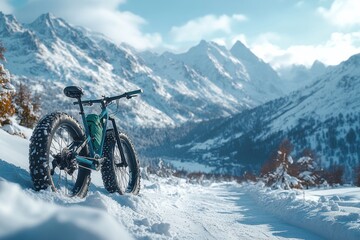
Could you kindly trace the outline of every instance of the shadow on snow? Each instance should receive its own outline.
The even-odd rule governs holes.
[[[232,194],[225,197],[226,200],[235,202],[235,204],[239,206],[239,212],[245,216],[237,220],[240,224],[257,225],[267,225],[274,236],[277,236],[286,238],[309,239],[324,239],[314,233],[308,232],[308,230],[303,230],[300,228],[289,224],[277,217],[272,215],[263,208],[257,205],[255,201],[249,196],[242,192],[236,187],[229,189],[232,193]],[[244,206],[252,206],[249,208],[244,208]]]

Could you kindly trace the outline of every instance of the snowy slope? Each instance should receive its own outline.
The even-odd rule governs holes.
[[[345,167],[344,179],[348,182],[352,182],[354,177],[353,170],[360,164],[358,157],[360,153],[359,143],[360,129],[360,55],[356,54],[337,66],[331,68],[324,74],[318,77],[314,83],[285,97],[277,99],[255,108],[225,119],[201,123],[194,127],[184,136],[174,142],[163,144],[155,155],[161,156],[161,152],[165,156],[181,159],[188,158],[215,168],[221,171],[225,168],[224,172],[241,175],[247,165],[252,170],[258,171],[261,164],[268,159],[271,153],[276,150],[282,140],[289,139],[295,147],[294,156],[306,148],[313,150],[324,167],[335,165],[341,165]]]
[[[266,64],[258,65],[255,71],[248,71],[241,59],[232,55],[230,51],[216,44],[203,41],[197,46],[182,54],[164,54],[160,56],[151,53],[145,54],[138,53],[130,47],[125,45],[118,46],[104,36],[80,27],[73,26],[62,19],[49,14],[45,14],[40,16],[30,24],[20,24],[14,16],[0,13],[0,37],[7,51],[5,55],[7,61],[5,65],[14,76],[14,83],[23,82],[42,94],[43,103],[43,112],[53,111],[54,107],[60,110],[71,109],[70,100],[63,100],[62,89],[68,85],[78,85],[85,89],[87,98],[119,94],[125,91],[141,88],[145,91],[143,97],[136,100],[124,102],[124,107],[121,111],[124,125],[150,126],[155,127],[171,126],[191,120],[195,121],[229,115],[260,104],[281,95],[281,91],[276,87],[278,79],[271,71],[261,71],[271,67]]]
[[[261,99],[265,102],[283,95],[289,91],[284,85],[285,80],[281,81],[277,73],[272,69],[270,65],[266,63],[261,59],[254,54],[243,44],[239,41],[237,41],[230,50],[231,54],[239,60],[244,66],[249,76],[251,82],[254,89],[252,91],[257,95],[256,99]],[[271,95],[268,94],[271,93]]]
[[[279,77],[269,65],[263,62],[254,55],[243,45],[239,42],[236,43],[231,51],[213,42],[207,42],[203,40],[198,45],[191,48],[186,52],[181,54],[174,54],[167,52],[161,55],[147,53],[141,54],[146,62],[163,78],[169,80],[183,91],[190,95],[194,95],[201,99],[209,100],[223,105],[233,111],[239,107],[244,109],[258,105],[282,95],[279,85],[280,81]],[[193,81],[181,81],[179,86],[179,80],[187,76]],[[258,61],[246,61],[252,57],[256,58]],[[234,48],[238,50],[233,53]]]
[[[298,90],[308,85],[313,84],[316,79],[327,71],[332,67],[330,66],[326,66],[321,62],[316,60],[310,68],[303,65],[292,65],[277,69],[281,79],[282,79],[282,83],[287,90],[288,91],[293,91]]]
[[[6,66],[14,76],[14,83],[22,82],[41,94],[44,113],[56,110],[63,110],[73,108],[70,104],[72,100],[64,98],[62,91],[65,86],[72,85],[82,86],[86,93],[85,98],[114,95],[118,95],[126,91],[138,89],[139,86],[119,76],[119,72],[131,71],[136,72],[146,71],[137,61],[130,50],[125,50],[109,42],[106,49],[101,47],[107,41],[105,37],[100,40],[99,36],[93,40],[87,32],[69,25],[65,21],[50,14],[45,14],[41,16],[32,23],[27,25],[20,25],[12,15],[6,15],[0,14],[0,24],[5,30],[1,31],[2,41],[7,50],[5,54],[7,61]],[[175,122],[167,115],[139,98],[137,101],[122,101],[124,107],[120,113],[124,113],[124,123],[134,122],[139,125],[144,124],[156,126],[171,125]],[[118,61],[111,62],[115,57],[105,52],[110,52],[120,57],[124,62],[120,68],[115,66],[120,65]],[[13,24],[16,28],[8,30]],[[73,114],[79,111],[74,109]]]
[[[298,124],[299,124],[299,119],[313,118],[317,121],[323,122],[332,117],[336,117],[340,115],[345,116],[358,113],[360,109],[360,54],[357,54],[333,68],[325,74],[319,77],[315,83],[285,98],[286,103],[275,110],[273,116],[275,116],[271,124],[271,131],[261,136],[264,137],[270,133],[278,131],[281,129],[292,128]]]
[[[31,189],[31,183],[27,164],[28,140],[10,135],[0,129],[0,209],[0,239],[7,239],[146,239],[323,239],[358,239],[360,235],[360,207],[360,192],[358,188],[343,188],[316,190],[308,190],[304,192],[290,191],[271,191],[260,185],[229,183],[215,183],[205,182],[201,185],[187,183],[184,179],[172,178],[160,178],[152,176],[148,179],[143,179],[141,194],[137,196],[120,196],[116,194],[108,194],[103,187],[98,173],[94,173],[92,177],[93,183],[86,199],[73,199],[48,191],[36,192]]]

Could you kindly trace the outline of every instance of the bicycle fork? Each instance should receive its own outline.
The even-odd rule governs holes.
[[[120,154],[121,160],[121,162],[115,166],[119,167],[126,167],[128,166],[126,161],[125,158],[124,151],[119,137],[119,133],[116,125],[115,120],[114,118],[109,117],[109,119],[112,123],[114,131],[116,142],[116,143],[118,146]]]

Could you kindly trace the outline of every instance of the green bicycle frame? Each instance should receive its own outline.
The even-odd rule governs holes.
[[[82,148],[87,144],[89,146],[89,150],[90,158],[93,159],[101,159],[103,156],[103,149],[105,141],[106,134],[107,128],[107,124],[109,120],[109,116],[108,111],[105,105],[102,106],[102,111],[99,116],[102,127],[102,137],[100,147],[97,153],[94,149],[94,145],[90,134],[89,127],[89,126],[86,120],[86,116],[84,112],[83,107],[80,101],[79,102],[80,110],[80,114],[82,118],[83,125],[85,129],[85,140],[81,145],[77,153],[79,153]],[[96,167],[94,166],[94,162],[87,157],[78,155],[74,158],[80,163],[83,163],[90,166],[91,169],[96,170]]]
[[[74,102],[75,105],[79,105],[80,109],[80,114],[82,118],[83,125],[85,129],[85,139],[74,152],[74,156],[78,162],[86,165],[87,166],[80,165],[82,167],[94,170],[99,170],[102,162],[104,160],[103,151],[105,143],[108,121],[110,120],[113,126],[114,137],[120,153],[121,163],[119,164],[126,164],[126,162],[121,162],[125,159],[124,152],[119,136],[119,133],[114,118],[110,117],[108,113],[107,107],[110,102],[121,98],[125,98],[129,99],[136,96],[141,93],[143,93],[141,89],[124,93],[118,96],[110,97],[104,97],[101,99],[92,100],[88,100],[82,101],[80,96],[83,94],[78,94],[78,89],[76,89],[75,94],[72,95],[69,91],[69,97],[77,98],[77,102]],[[83,104],[91,106],[94,103],[100,103],[102,111],[99,116],[102,127],[102,137],[100,147],[97,153],[94,149],[94,145],[90,133],[89,126],[86,120],[86,116],[84,112]],[[81,156],[79,155],[81,151],[87,144],[89,147],[89,156]]]

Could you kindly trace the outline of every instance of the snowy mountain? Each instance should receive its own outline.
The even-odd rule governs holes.
[[[266,99],[273,99],[281,95],[281,91],[286,92],[289,90],[283,87],[283,81],[280,80],[278,74],[272,69],[270,65],[266,63],[254,54],[244,45],[238,40],[233,46],[230,51],[232,55],[241,61],[247,71],[250,78],[251,82],[255,83],[254,86],[257,91],[258,95],[258,99],[263,99],[265,96],[265,103]],[[272,92],[272,96],[268,97],[268,92]]]
[[[230,115],[258,105],[282,95],[279,89],[279,78],[270,67],[255,56],[241,43],[237,43],[234,47],[236,55],[223,47],[211,42],[202,41],[199,45],[182,54],[165,53],[160,55],[153,53],[139,53],[128,46],[115,44],[105,36],[80,27],[75,27],[65,21],[50,14],[43,14],[30,24],[20,24],[13,15],[5,15],[0,13],[0,37],[7,51],[5,55],[7,61],[5,65],[14,76],[14,82],[24,82],[42,94],[44,113],[53,111],[55,107],[59,110],[69,110],[71,100],[63,97],[62,90],[65,86],[72,85],[81,86],[86,92],[85,98],[119,94],[125,91],[143,88],[144,94],[138,99],[124,102],[120,113],[123,118],[123,126],[139,126],[156,127],[173,126],[190,120],[195,121]]]
[[[156,149],[150,149],[148,154],[173,159],[190,159],[214,168],[216,171],[234,174],[241,174],[248,169],[258,171],[261,164],[269,158],[271,153],[276,151],[281,141],[288,138],[294,146],[294,155],[300,154],[306,147],[313,150],[324,168],[336,165],[342,165],[345,169],[344,179],[348,182],[353,181],[353,172],[359,165],[360,147],[359,149],[360,127],[360,54],[357,54],[328,71],[316,79],[315,83],[288,96],[274,100],[253,109],[244,111],[232,117],[205,122],[195,125],[184,126],[180,132],[187,132],[173,142],[168,142]]]
[[[281,68],[277,70],[279,74],[285,89],[290,92],[300,89],[308,85],[310,85],[321,75],[331,68],[330,66],[326,66],[321,62],[316,60],[310,68],[303,65],[293,65]]]

